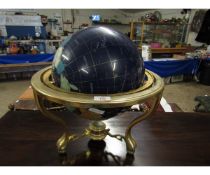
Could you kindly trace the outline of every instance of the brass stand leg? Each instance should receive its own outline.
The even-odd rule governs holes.
[[[44,104],[44,101],[45,99],[39,95],[34,91],[34,95],[36,103],[40,111],[48,118],[62,125],[67,132],[67,128],[68,128],[65,122],[65,121],[58,117],[54,114],[48,110],[46,108]]]
[[[129,154],[134,154],[136,146],[137,146],[135,139],[132,137],[131,132],[132,128],[137,124],[139,123],[149,116],[155,109],[158,105],[160,97],[160,96],[153,98],[153,102],[150,109],[144,112],[143,114],[136,118],[132,121],[131,122],[127,128],[125,134],[125,140],[127,152]]]
[[[68,127],[64,120],[63,120],[57,116],[53,113],[46,109],[44,102],[45,99],[41,96],[34,92],[34,95],[36,103],[41,112],[47,117],[52,120],[60,124],[64,127],[65,132],[63,134],[57,141],[56,145],[59,153],[63,154],[67,153],[67,149],[69,142],[76,140],[82,137],[87,136],[94,140],[102,140],[106,137],[108,130],[107,132],[106,127],[104,123],[99,121],[92,122],[89,127],[89,128],[84,131],[83,134],[80,135],[70,134],[68,130]]]
[[[45,100],[42,96],[38,95],[34,90],[34,95],[36,103],[40,111],[48,118],[56,122],[57,123],[61,124],[64,128],[65,131],[63,135],[59,138],[56,145],[57,145],[58,152],[61,153],[66,153],[67,146],[70,139],[68,138],[74,138],[74,135],[69,135],[68,132],[68,128],[65,122],[65,121],[58,117],[54,114],[48,110],[46,108],[44,104],[44,100]]]

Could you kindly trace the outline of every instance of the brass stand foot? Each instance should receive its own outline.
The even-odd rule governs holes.
[[[57,144],[56,144],[58,151],[59,154],[63,154],[67,153],[67,149],[69,142],[73,141],[77,139],[78,139],[84,135],[78,136],[73,134],[69,134],[65,133],[57,140]]]
[[[137,145],[135,140],[131,137],[126,137],[125,140],[127,153],[132,155],[136,152],[135,151]]]
[[[59,154],[65,154],[67,152],[68,138],[66,133],[64,133],[58,140],[56,144],[58,151]]]

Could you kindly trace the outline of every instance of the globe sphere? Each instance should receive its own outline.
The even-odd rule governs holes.
[[[135,44],[125,35],[111,28],[100,26],[95,27],[89,27],[75,33],[64,41],[55,54],[52,66],[52,78],[55,85],[68,92],[74,91],[76,92],[92,94],[110,94],[129,91],[138,88],[143,84],[145,71],[142,57],[141,57]]]

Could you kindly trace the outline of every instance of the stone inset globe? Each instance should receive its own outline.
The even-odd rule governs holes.
[[[133,42],[125,35],[117,31],[110,28],[100,26],[98,27],[90,27],[77,32],[63,42],[62,46],[57,51],[54,58],[52,68],[52,78],[56,86],[57,86],[67,91],[74,91],[82,93],[95,94],[108,94],[131,91],[139,87],[143,84],[145,71],[142,58]]]

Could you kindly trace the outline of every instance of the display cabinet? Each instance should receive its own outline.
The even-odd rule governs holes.
[[[140,48],[144,42],[151,45],[151,48],[173,48],[178,47],[180,48],[181,46],[185,41],[188,23],[184,23],[160,22],[132,22],[131,25],[130,39],[134,41]]]

